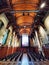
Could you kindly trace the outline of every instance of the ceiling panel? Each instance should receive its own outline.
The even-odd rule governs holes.
[[[39,4],[41,0],[12,0],[12,7],[14,11],[17,11],[19,10],[19,12],[16,12],[15,12],[14,16],[16,17],[16,24],[22,29],[18,32],[21,33],[19,32],[23,33],[21,32],[26,33],[30,33],[31,30],[30,27],[24,29],[24,26],[27,27],[28,26],[32,26],[33,22],[34,24],[34,19],[37,14],[38,13],[32,12],[28,12],[30,13],[26,12],[25,11],[26,11],[29,10],[29,11],[34,10],[32,11],[37,10],[38,10],[39,6]],[[20,10],[21,11],[23,11],[25,12],[23,12],[20,12]],[[21,28],[22,26],[23,28],[23,29]]]

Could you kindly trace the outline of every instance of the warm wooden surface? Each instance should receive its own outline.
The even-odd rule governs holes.
[[[34,62],[34,65],[49,65],[49,60],[45,60],[47,61],[42,61],[38,62],[40,61]],[[17,65],[17,62],[14,62],[12,61],[13,62],[7,61],[6,62],[2,61],[4,62],[0,61],[0,65]],[[28,64],[30,65],[31,64],[32,65],[32,63]],[[20,63],[21,65],[21,62]]]

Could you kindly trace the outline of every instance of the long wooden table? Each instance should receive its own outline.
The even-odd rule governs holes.
[[[13,61],[0,61],[0,65],[17,65],[21,65],[21,62],[18,62],[20,64],[16,64],[18,63]],[[40,61],[34,62],[34,65],[49,65],[49,60],[45,60],[47,61]],[[29,65],[32,65],[32,62],[29,62]]]

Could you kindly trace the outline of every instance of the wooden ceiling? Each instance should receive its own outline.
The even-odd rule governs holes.
[[[31,32],[31,26],[32,26],[32,24],[34,23],[34,19],[37,13],[36,12],[25,12],[25,11],[28,11],[28,10],[31,11],[32,10],[34,11],[34,10],[38,10],[39,7],[38,7],[39,6],[40,0],[12,0],[12,6],[14,11],[15,10],[15,11],[24,11],[24,12],[18,12],[13,15],[16,17],[16,23],[18,26],[21,27],[19,30],[19,32],[20,34],[24,34],[25,32],[26,34],[30,35]],[[29,28],[28,26],[30,26]],[[23,27],[23,28],[22,27]],[[25,29],[24,29],[25,28]]]
[[[45,12],[49,10],[49,1],[48,0],[45,0],[45,1],[44,0],[0,0],[0,2],[1,4],[0,4],[0,13],[4,12],[3,13],[6,13],[7,16],[9,20],[9,24],[8,24],[8,27],[9,25],[12,25],[15,31],[18,32],[20,34],[26,33],[29,34],[29,35],[33,33],[35,28],[37,29],[37,25],[41,24],[40,25],[44,23],[41,23],[41,21],[43,18],[45,14]],[[41,5],[41,3],[46,2],[47,3],[47,6],[45,8],[42,9],[40,9],[40,5]],[[3,6],[3,4],[5,5]],[[9,14],[11,14],[10,16]],[[39,20],[41,20],[39,21]],[[39,11],[40,10],[40,11]],[[36,20],[36,21],[35,20]],[[40,22],[40,23],[39,23]]]

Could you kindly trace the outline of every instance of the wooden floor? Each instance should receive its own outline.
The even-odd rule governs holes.
[[[49,65],[49,60],[45,60],[47,61],[38,61],[33,63],[35,64],[32,64],[32,62],[29,63],[29,65]],[[8,61],[4,62],[5,61],[0,61],[0,65],[17,65],[21,65],[21,62],[20,62],[17,64],[17,62],[12,62]]]
[[[49,61],[48,60],[46,61],[35,62],[34,65],[49,65]]]

